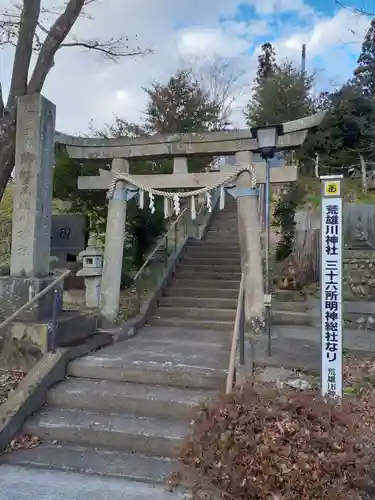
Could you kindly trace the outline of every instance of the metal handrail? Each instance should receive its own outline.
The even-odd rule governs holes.
[[[31,299],[17,310],[0,324],[0,330],[9,324],[32,305],[39,299],[47,294],[51,290],[60,282],[66,278],[67,276],[71,274],[71,270],[66,270],[46,287],[38,293]]]
[[[162,247],[164,243],[168,238],[168,236],[171,231],[179,221],[189,208],[185,208],[173,222],[170,226],[169,228],[163,236],[159,241],[155,247],[141,267],[134,276],[133,281],[136,281],[142,273],[143,271],[148,265],[152,260],[158,250]]]
[[[234,327],[233,331],[232,340],[226,385],[226,394],[230,394],[232,391],[234,381],[236,358],[238,346],[239,344],[240,352],[240,365],[244,365],[244,338],[245,320],[244,309],[245,287],[245,276],[246,268],[241,277],[240,286],[238,296],[236,314]]]

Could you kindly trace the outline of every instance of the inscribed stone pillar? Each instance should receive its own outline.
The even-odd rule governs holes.
[[[100,309],[102,317],[109,322],[113,323],[117,320],[119,312],[120,298],[121,274],[123,262],[123,251],[125,235],[126,213],[126,199],[125,182],[118,181],[113,197],[110,201],[109,199],[106,233],[104,258],[101,291]],[[129,171],[129,164],[127,160],[123,159],[114,159],[112,162],[112,171],[116,173],[125,173]]]
[[[13,191],[13,216],[12,239],[11,276],[46,277],[49,273],[50,243],[51,237],[52,199],[54,152],[55,116],[55,106],[39,94],[19,97],[18,103],[15,167],[15,175]]]
[[[49,275],[51,229],[55,123],[55,106],[39,94],[21,96],[18,100],[15,163],[15,176],[13,186],[13,205],[12,242],[10,276],[2,277],[0,281],[0,316],[5,317],[16,310],[53,281],[54,277]],[[20,315],[18,319],[31,320],[41,320],[52,316],[53,291],[34,303],[31,309]]]
[[[245,310],[246,320],[252,322],[254,327],[258,325],[258,321],[263,319],[264,315],[264,292],[263,271],[261,253],[260,229],[258,209],[258,202],[256,196],[241,196],[237,198],[237,205],[242,271],[248,264],[245,283]],[[247,172],[242,172],[237,179],[236,187],[243,190],[251,187],[251,175]],[[236,153],[236,164],[251,165],[252,159],[252,152],[246,151]]]

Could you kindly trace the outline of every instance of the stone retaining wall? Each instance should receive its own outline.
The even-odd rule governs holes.
[[[345,250],[343,261],[343,298],[347,301],[375,301],[375,251],[359,250]],[[320,283],[316,282],[306,287],[305,291],[307,295],[320,298]]]
[[[343,276],[344,294],[344,298],[348,300],[375,300],[375,251],[359,250],[345,250],[344,255]]]
[[[9,254],[11,249],[12,226],[12,219],[9,217],[0,217],[0,264],[1,262],[1,257],[5,254]]]

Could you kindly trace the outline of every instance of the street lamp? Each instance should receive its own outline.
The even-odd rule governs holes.
[[[259,152],[261,156],[266,162],[265,206],[265,226],[266,230],[265,247],[265,274],[266,272],[265,289],[264,301],[265,307],[265,327],[268,338],[268,355],[271,356],[271,343],[270,310],[271,306],[270,279],[270,227],[271,223],[270,216],[270,161],[274,156],[277,148],[278,136],[283,133],[282,125],[267,125],[263,126],[252,128],[252,135],[257,139]]]
[[[265,125],[267,126],[253,128],[252,131],[253,136],[257,137],[258,146],[261,155],[263,159],[268,159],[273,158],[276,148],[277,144],[277,140],[279,133],[279,126],[271,125]]]

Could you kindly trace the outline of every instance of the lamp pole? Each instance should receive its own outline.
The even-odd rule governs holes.
[[[265,331],[268,340],[267,351],[268,356],[271,356],[272,352],[271,324],[271,303],[272,301],[270,281],[270,238],[271,216],[270,210],[271,194],[271,160],[274,156],[276,151],[278,135],[282,132],[282,125],[268,125],[261,127],[252,128],[252,135],[257,138],[259,150],[262,158],[266,163],[265,203],[265,290],[264,298],[265,314]]]
[[[265,275],[265,326],[268,340],[267,347],[267,353],[270,357],[272,353],[271,338],[271,327],[270,323],[271,317],[271,310],[270,312],[271,304],[270,281],[270,227],[271,223],[270,204],[271,199],[270,178],[270,158],[265,158],[266,165],[265,206]]]

